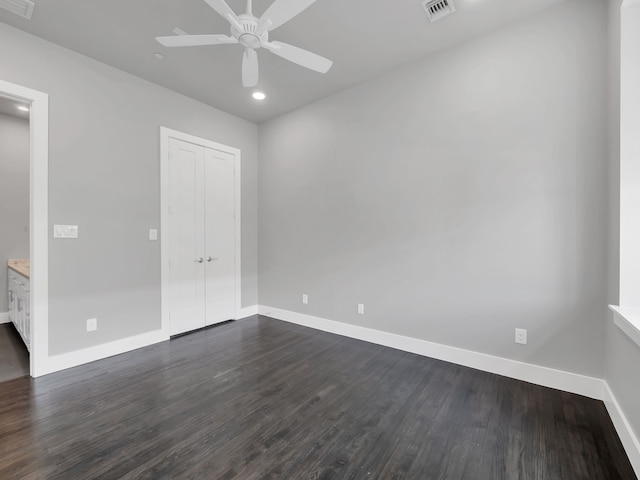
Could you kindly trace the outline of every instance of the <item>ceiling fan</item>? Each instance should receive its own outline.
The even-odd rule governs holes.
[[[156,37],[157,41],[165,47],[176,47],[201,46],[227,44],[241,44],[245,49],[242,66],[242,79],[244,87],[252,87],[257,84],[259,76],[258,60],[256,50],[262,48],[287,60],[312,70],[325,74],[332,67],[332,61],[313,53],[295,46],[276,41],[269,41],[269,33],[299,14],[317,0],[276,0],[259,19],[252,14],[252,0],[247,0],[247,12],[237,16],[224,0],[204,0],[207,4],[231,24],[231,36],[214,34],[196,35],[180,35]]]

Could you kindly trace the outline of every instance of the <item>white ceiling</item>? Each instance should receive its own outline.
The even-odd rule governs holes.
[[[379,75],[447,47],[467,40],[560,3],[566,0],[454,0],[457,13],[434,24],[429,23],[418,0],[319,0],[293,20],[272,32],[269,38],[300,46],[333,60],[335,65],[325,76],[290,63],[263,50],[259,50],[260,78],[258,88],[268,95],[266,102],[258,103],[251,98],[251,91],[241,86],[241,69],[242,47],[235,45],[167,49],[159,45],[153,37],[171,34],[175,26],[191,34],[212,33],[229,33],[229,25],[201,0],[35,0],[36,6],[31,22],[0,9],[0,20],[28,32],[248,120],[258,123]],[[254,0],[254,14],[259,17],[272,0]],[[229,5],[238,13],[245,11],[247,0],[228,0]],[[154,59],[154,52],[164,53],[165,60]]]
[[[19,105],[29,106],[26,103],[2,96],[0,96],[0,114],[11,116],[24,119],[29,119],[29,112],[24,112],[17,109]]]

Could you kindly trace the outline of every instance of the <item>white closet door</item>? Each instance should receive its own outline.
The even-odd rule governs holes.
[[[205,174],[205,147],[170,138],[169,143],[169,236],[170,307],[171,336],[206,326],[205,271],[205,216],[204,212],[205,194],[204,186]]]
[[[206,324],[211,325],[235,318],[235,234],[234,230],[235,188],[234,156],[228,153],[217,150],[207,148],[205,152],[205,207],[206,277]]]

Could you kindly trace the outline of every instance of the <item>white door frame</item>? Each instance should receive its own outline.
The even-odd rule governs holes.
[[[161,192],[161,223],[160,227],[161,255],[161,296],[162,300],[161,313],[161,327],[164,334],[168,337],[170,336],[170,311],[169,306],[170,290],[169,257],[169,244],[163,240],[169,238],[169,139],[172,138],[197,145],[228,153],[234,156],[235,162],[235,174],[234,179],[235,183],[234,248],[235,270],[235,319],[241,318],[241,184],[241,150],[185,133],[160,126],[161,156],[160,174]]]
[[[35,377],[48,373],[46,366],[48,358],[48,253],[48,172],[48,108],[49,100],[47,94],[5,81],[0,80],[0,93],[30,103],[30,298],[30,310],[31,314],[30,337],[31,348],[30,355],[30,375]]]

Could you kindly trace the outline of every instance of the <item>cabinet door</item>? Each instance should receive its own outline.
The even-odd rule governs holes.
[[[206,261],[206,320],[207,326],[235,318],[235,223],[234,219],[235,201],[235,173],[234,169],[235,157],[228,153],[207,148],[205,154],[205,229]]]
[[[17,277],[17,321],[16,325],[17,329],[24,340],[24,336],[26,316],[26,305],[25,298],[24,279],[21,277]]]
[[[13,293],[12,314],[12,320],[16,328],[16,329],[20,330],[20,294],[20,288],[17,276],[14,275],[11,281]]]
[[[204,147],[171,138],[169,145],[169,260],[170,283],[169,308],[170,314],[171,336],[206,326],[205,293],[204,203]]]
[[[30,294],[30,280],[26,279],[24,283],[25,312],[24,321],[23,339],[28,350],[30,351],[31,324]]]
[[[8,289],[9,311],[9,318],[14,324],[16,321],[15,312],[16,298],[16,294],[13,274],[9,273],[8,276]]]

